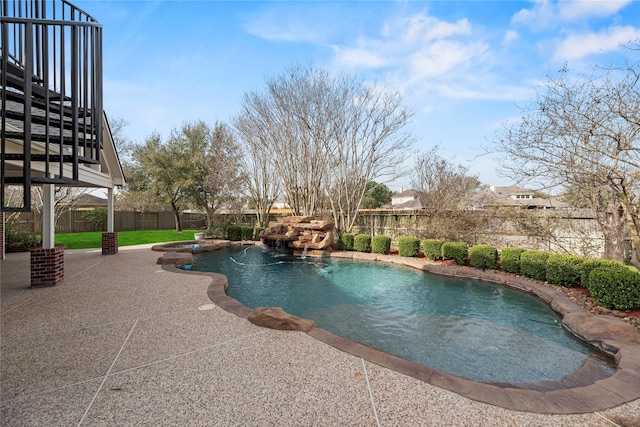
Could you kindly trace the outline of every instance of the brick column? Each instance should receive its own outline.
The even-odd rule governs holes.
[[[31,266],[31,287],[46,287],[55,286],[63,280],[64,276],[64,245],[57,245],[53,248],[47,249],[40,247],[34,248],[30,250]]]
[[[0,259],[4,259],[5,257],[5,243],[4,222],[4,212],[0,212]]]
[[[118,232],[106,232],[102,234],[102,255],[110,255],[118,253]]]

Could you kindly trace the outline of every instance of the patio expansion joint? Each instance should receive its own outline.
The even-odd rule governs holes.
[[[600,413],[596,411],[594,414],[600,417],[611,424],[612,425],[616,427],[623,427],[608,418]]]
[[[190,355],[226,345],[264,334],[269,330],[265,330],[224,341],[197,349],[177,354],[161,359],[139,365],[133,367],[110,373],[111,377],[144,368],[152,366]]]
[[[73,279],[78,276],[85,272],[94,268],[103,263],[102,261],[101,261],[89,266],[78,272],[69,277],[68,279]]]
[[[102,381],[95,393],[92,399],[86,409],[78,424],[79,427],[83,422],[90,410],[98,395],[102,389],[118,359],[126,346],[128,341],[132,334],[138,323],[138,318],[135,322],[131,328],[120,349],[116,355],[112,363],[104,376]]]
[[[376,426],[379,427],[381,426],[377,412],[375,402],[371,388],[369,380],[368,373],[366,366],[365,360],[362,358],[360,358],[362,365],[367,388],[369,395],[373,413],[376,422]]]

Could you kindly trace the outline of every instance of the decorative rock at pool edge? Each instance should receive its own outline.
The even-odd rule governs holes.
[[[301,318],[287,313],[281,307],[258,307],[251,312],[247,320],[256,325],[273,329],[284,330],[293,330],[307,332],[316,327],[316,323],[311,320]]]

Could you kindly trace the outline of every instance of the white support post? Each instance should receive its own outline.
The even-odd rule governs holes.
[[[55,184],[43,184],[43,201],[42,224],[42,249],[53,249],[55,246]]]
[[[107,199],[108,208],[107,219],[107,232],[114,233],[114,188],[108,188]]]

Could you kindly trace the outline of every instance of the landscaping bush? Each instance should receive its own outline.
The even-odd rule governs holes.
[[[567,287],[571,287],[580,283],[581,279],[581,266],[584,261],[584,258],[572,255],[562,254],[549,254],[546,263],[546,279],[550,284],[559,285]]]
[[[433,239],[425,239],[422,243],[422,247],[425,257],[433,261],[442,259],[442,254],[441,249],[444,241]]]
[[[420,241],[418,238],[407,236],[398,238],[398,255],[405,257],[414,257],[418,255],[420,248]]]
[[[589,278],[591,272],[596,269],[603,268],[624,268],[624,265],[616,261],[603,259],[586,259],[581,265],[581,275],[580,286],[584,288],[588,288]]]
[[[90,221],[94,226],[94,231],[106,231],[107,222],[108,220],[108,211],[107,207],[94,207],[93,209],[86,211],[82,211],[82,217]]]
[[[640,273],[631,270],[620,264],[616,266],[605,266],[597,268],[591,271],[588,281],[588,288],[592,296],[597,303],[602,306],[610,309],[623,310],[628,311],[640,307]]]
[[[242,238],[242,234],[241,227],[237,225],[230,225],[227,230],[227,236],[228,240],[235,241],[240,241]]]
[[[387,254],[389,253],[391,246],[391,238],[387,236],[383,235],[378,235],[373,237],[371,245],[372,253]]]
[[[253,236],[253,240],[256,241],[260,240],[260,233],[265,230],[267,229],[263,227],[256,227],[254,230]]]
[[[32,248],[40,245],[40,236],[27,230],[12,227],[5,229],[5,245],[8,252],[26,251]]]
[[[354,249],[354,235],[351,233],[341,233],[339,237],[338,245],[340,250],[350,251]]]
[[[479,244],[472,247],[469,254],[470,258],[470,265],[476,268],[487,269],[496,269],[498,260],[498,252],[495,246]]]
[[[252,226],[241,226],[241,240],[248,241],[253,240],[254,231]]]
[[[500,254],[501,265],[501,269],[506,272],[516,274],[521,274],[520,263],[520,258],[522,253],[527,250],[523,248],[514,247],[512,248],[503,248]]]
[[[353,247],[355,251],[364,252],[371,252],[371,237],[367,234],[357,234],[354,238],[354,243]]]
[[[444,242],[441,248],[441,251],[443,259],[452,259],[459,265],[465,265],[468,258],[468,248],[466,244],[462,242]]]
[[[526,250],[520,256],[520,267],[521,275],[533,279],[545,281],[546,277],[546,261],[549,255],[548,252],[536,250]]]

